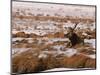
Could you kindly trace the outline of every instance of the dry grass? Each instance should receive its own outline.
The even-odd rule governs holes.
[[[19,43],[21,44],[14,45],[13,48],[27,48],[29,46],[25,43]]]
[[[41,46],[39,45],[36,44],[38,43],[20,43],[13,45],[13,48],[41,48]]]
[[[85,67],[88,68],[96,68],[96,60],[94,59],[88,59],[86,62]]]
[[[65,67],[66,68],[95,68],[95,59],[90,59],[89,57],[79,54],[81,55],[75,55],[71,57],[63,56],[63,55],[56,57],[55,58],[52,54],[48,54],[46,58],[38,58],[38,55],[35,56],[34,53],[38,53],[39,55],[39,52],[37,51],[33,52],[35,51],[31,52],[33,51],[27,51],[25,52],[24,52],[14,57],[13,56],[12,65],[13,63],[12,67],[13,73],[31,73],[38,72],[50,69],[57,68]]]
[[[48,16],[19,16],[21,15],[15,17],[13,18],[24,19],[29,19],[36,20],[45,21],[49,20],[59,22],[67,22],[69,20],[73,22],[73,23],[80,22],[87,23],[88,20],[89,23],[93,23],[95,20],[96,19],[86,18],[77,18],[79,17],[76,18],[68,16],[70,17],[62,17]]]
[[[59,66],[59,64],[57,60],[55,60],[57,59],[51,56],[53,55],[48,55],[48,57],[46,58],[41,58],[39,59],[37,54],[35,57],[34,53],[36,53],[39,54],[40,49],[39,52],[37,49],[35,52],[33,50],[33,53],[31,49],[31,51],[27,51],[22,53],[18,55],[13,57],[12,62],[12,67],[13,73],[31,73],[43,71],[45,70],[54,68]]]
[[[81,52],[79,53],[88,54],[86,55],[91,54],[95,54],[94,50],[93,52],[92,50],[94,49],[89,50],[87,49],[83,49],[79,51]]]
[[[71,68],[85,68],[85,64],[88,58],[88,57],[81,55],[75,55],[69,58],[64,58],[64,60],[62,62],[64,67]]]
[[[28,36],[29,35],[25,34],[25,32],[19,32],[15,34],[14,37],[23,37],[27,38]]]
[[[12,63],[12,67],[13,73],[31,73],[43,71],[49,69],[58,68],[56,67],[61,67],[59,61],[59,60],[54,57],[53,56],[53,55],[48,54],[47,58],[39,58],[41,59],[37,58],[39,56],[34,56],[32,51],[27,51],[25,52],[24,52],[14,57],[13,56]]]
[[[28,52],[21,53],[20,55],[16,56],[12,59],[12,65],[13,63],[12,67],[13,73],[24,73],[33,72],[37,72],[39,64],[38,59],[35,57],[34,57],[32,53],[27,51]]]
[[[62,29],[61,31],[52,33],[49,33],[42,36],[40,36],[36,34],[32,33],[28,34],[24,32],[17,32],[16,34],[12,34],[12,37],[17,38],[15,37],[28,38],[33,38],[33,42],[31,43],[28,42],[28,40],[24,40],[26,39],[20,41],[16,41],[17,43],[18,44],[14,44],[13,48],[31,48],[34,50],[29,50],[21,53],[17,55],[17,53],[12,59],[12,67],[13,73],[31,73],[38,72],[50,69],[57,68],[63,68],[61,67],[68,68],[95,68],[96,66],[96,60],[94,59],[92,59],[84,55],[81,54],[92,54],[96,53],[93,51],[91,51],[95,49],[86,49],[84,48],[89,47],[89,45],[78,44],[75,46],[72,47],[76,49],[77,49],[78,52],[81,53],[83,53],[78,55],[79,54],[77,54],[71,57],[68,57],[63,54],[60,54],[56,56],[53,54],[47,54],[47,56],[45,59],[44,57],[40,58],[39,57],[42,51],[51,51],[58,50],[51,47],[53,46],[60,45],[65,45],[66,43],[66,48],[69,47],[69,42],[67,41],[59,41],[51,43],[48,43],[46,46],[46,42],[48,42],[48,39],[46,40],[42,40],[43,43],[39,43],[39,40],[36,38],[41,38],[45,37],[49,38],[64,38],[64,32]],[[61,25],[56,25],[54,26],[59,26],[59,28],[63,29],[63,24],[69,22],[67,21],[71,21],[73,23],[81,22],[86,24],[87,23],[91,24],[91,23],[95,22],[95,20],[90,18],[82,18],[76,17],[78,18],[70,17],[65,17],[45,16],[20,16],[21,15],[13,17],[21,20],[25,19],[26,20],[32,20],[29,22],[38,21],[45,21],[45,22],[49,20],[49,21],[53,21],[56,22]],[[83,39],[95,39],[96,37],[96,30],[91,31],[91,29],[75,29],[75,31],[79,37],[80,36]],[[82,36],[83,30],[87,35]],[[21,30],[21,28],[16,28],[16,30]],[[31,26],[31,22],[28,26]],[[63,49],[61,50],[65,50],[67,49]]]
[[[61,67],[59,61],[60,60],[58,60],[54,57],[52,55],[48,55],[48,57],[44,59],[42,59],[42,63],[45,67],[45,70],[50,69]]]

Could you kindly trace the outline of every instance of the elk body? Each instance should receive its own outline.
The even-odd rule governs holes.
[[[68,33],[63,36],[69,38],[71,44],[70,45],[71,47],[76,45],[79,44],[84,44],[84,40],[75,33],[74,31],[75,27],[76,29],[77,23],[74,28],[69,27],[68,29]]]

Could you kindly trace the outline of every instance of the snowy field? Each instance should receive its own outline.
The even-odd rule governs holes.
[[[72,5],[65,6],[67,5],[60,5],[50,4],[29,3],[17,2],[13,2],[12,15],[12,57],[13,61],[12,61],[14,73],[23,73],[28,72],[26,73],[43,72],[58,71],[62,71],[67,70],[67,71],[71,70],[90,69],[95,69],[96,59],[96,37],[95,32],[96,34],[95,15],[95,7],[89,6],[88,7],[84,6],[77,6],[73,7]],[[68,45],[72,42],[71,41],[68,37],[63,36],[68,33],[68,29],[69,27],[74,28],[76,23],[78,23],[76,29],[75,27],[74,31],[79,37],[83,39],[84,45],[80,44],[78,44],[74,46],[70,46]],[[59,14],[57,14],[59,10],[60,10]],[[71,11],[66,11],[69,10]],[[74,21],[75,19],[75,23]]]

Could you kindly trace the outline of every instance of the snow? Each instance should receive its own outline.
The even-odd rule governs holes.
[[[84,32],[83,31],[82,35],[87,36],[88,36],[88,34]]]
[[[33,43],[33,42],[32,38],[28,40],[28,43]]]
[[[36,34],[37,35],[42,36],[48,33],[44,32],[46,31],[40,30],[30,30],[26,29],[28,30],[23,30],[24,32],[29,34],[32,33]]]
[[[62,45],[57,45],[52,47],[55,49],[60,50],[64,48],[64,46]]]
[[[69,57],[73,56],[73,55],[77,54],[77,50],[75,49],[69,48],[67,51],[66,50],[64,54],[68,56]]]
[[[17,55],[21,53],[31,49],[32,48],[12,48],[12,55]]]
[[[90,55],[86,55],[89,57],[93,59],[97,58],[96,57],[96,55],[94,54]]]
[[[47,29],[53,30],[58,28],[55,26],[53,26],[55,25],[51,23],[47,23],[46,26],[43,22],[43,26],[40,22],[41,25],[37,26],[37,30],[38,29],[44,30],[42,29],[46,30]]]
[[[16,34],[17,33],[21,31],[17,31],[13,29],[12,34]]]
[[[64,23],[63,28],[73,27],[71,28],[73,28],[75,24],[74,24],[69,21],[66,23]]]
[[[43,71],[41,72],[46,72],[59,71],[66,71],[77,70],[81,70],[81,69],[83,70],[88,69],[93,69],[91,68],[55,68],[51,69]]]
[[[45,40],[45,41],[46,46],[48,44],[53,44],[54,42],[61,41],[69,41],[69,39],[67,38],[52,38],[45,37],[41,38],[35,38],[37,39],[39,44],[40,44],[44,41],[41,40]],[[28,41],[28,43],[30,43],[34,42],[34,39],[32,38],[22,38],[18,37],[16,38],[12,38],[12,42],[24,40],[24,39]]]
[[[47,56],[47,54],[45,54],[41,53],[38,57],[39,59],[42,58],[46,58]]]
[[[82,29],[90,29],[92,32],[95,28],[95,22],[90,24],[86,23],[84,23],[80,22],[77,26],[77,28]]]
[[[22,38],[18,37],[16,38],[12,38],[12,42],[19,41],[25,40],[24,39],[28,41],[28,43],[32,43],[33,42],[33,38]]]
[[[28,34],[33,33],[37,35],[43,36],[44,35],[45,35],[49,33],[53,33],[58,32],[62,29],[57,26],[60,25],[55,22],[49,21],[47,21],[43,22],[45,21],[41,22],[43,21],[37,21],[33,22],[35,21],[31,22],[33,21],[29,21],[25,23],[23,23],[25,22],[21,20],[21,24],[19,24],[20,20],[14,21],[15,24],[13,24],[13,28],[11,29],[13,29],[12,33],[15,34],[18,32],[24,32]],[[95,23],[91,24],[92,25],[88,25],[80,23],[77,25],[77,30],[78,28],[83,29],[88,29],[88,28],[92,30],[92,32],[95,28]],[[65,28],[72,27],[72,29],[75,25],[75,24],[70,22],[69,20],[67,23],[63,23],[63,26],[62,24],[64,31],[64,33],[67,33],[67,29]],[[88,35],[86,33],[82,33],[84,35]],[[21,30],[18,30],[19,29]]]
[[[58,48],[56,47],[58,50],[50,51],[42,51],[38,57],[39,58],[45,58],[50,54],[51,54],[55,57],[61,54],[66,55],[64,56],[70,57],[76,54],[77,52],[77,50],[72,48],[68,48],[64,51],[60,50],[61,47],[64,47],[62,46]]]
[[[91,31],[93,31],[96,27],[95,21],[94,24],[93,22],[90,26]]]
[[[85,44],[86,43],[89,43],[94,49],[95,47],[95,39],[84,39]]]
[[[55,69],[51,69],[43,71],[41,72],[45,72],[56,71],[64,71],[67,70],[65,71],[72,70],[76,70],[78,69],[70,68],[53,68]]]
[[[57,42],[58,41],[69,41],[69,39],[67,38],[53,38],[52,40],[52,37],[49,41]]]
[[[81,53],[77,53],[77,55],[82,55],[88,57],[92,59],[95,59],[96,57],[96,55],[94,54],[89,54],[89,55]]]
[[[39,58],[45,58],[50,54],[51,54],[56,57],[57,56],[61,54],[66,55],[64,56],[70,57],[78,53],[77,50],[78,49],[72,48],[66,48],[66,47],[65,43],[64,45],[54,45],[50,47],[54,49],[54,50],[49,51],[51,50],[46,50],[46,49],[43,51],[41,51],[38,57]],[[45,44],[51,44],[49,43],[53,44],[54,42],[61,41],[68,41],[68,39],[66,38],[61,39],[63,38],[54,38],[50,39],[46,37],[44,38],[37,38],[38,42],[38,44],[41,44],[43,39],[47,40],[45,42]],[[13,48],[12,50],[12,54],[19,53],[29,50],[29,48]],[[85,39],[84,42],[89,44],[91,47],[95,48],[95,39]],[[24,39],[27,40],[28,40],[29,43],[31,43],[35,41],[31,38],[13,38],[12,40],[13,42],[17,40],[21,40],[20,41]],[[95,58],[95,54],[93,55],[84,55],[90,57],[91,58]]]
[[[97,51],[95,50],[91,50],[95,52]]]
[[[63,41],[69,42],[71,41],[67,38],[50,38],[46,40],[48,41],[44,44],[53,44],[54,42]]]
[[[13,42],[18,40],[19,41],[23,40],[25,38],[21,38],[17,37],[19,38],[12,38],[12,40]]]
[[[57,45],[52,47],[55,49],[57,49],[57,54],[60,55],[58,54],[63,54],[67,56],[68,57],[70,57],[76,54],[77,52],[77,50],[73,48],[66,48],[65,51],[61,51],[65,48],[63,45]]]
[[[28,34],[33,33],[37,35],[43,36],[44,35],[48,33],[54,32],[58,32],[56,31],[60,30],[56,25],[55,26],[56,22],[50,21],[34,21],[36,22],[32,21],[28,21],[18,20],[13,20],[14,24],[13,23],[13,28],[11,29],[13,29],[12,33],[15,34],[18,32],[24,32]]]

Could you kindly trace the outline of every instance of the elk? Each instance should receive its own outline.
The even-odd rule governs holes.
[[[73,28],[69,27],[68,28],[68,33],[63,36],[67,38],[70,40],[70,46],[72,47],[78,44],[84,44],[84,40],[75,33],[75,31],[74,31],[78,24],[77,22]]]

